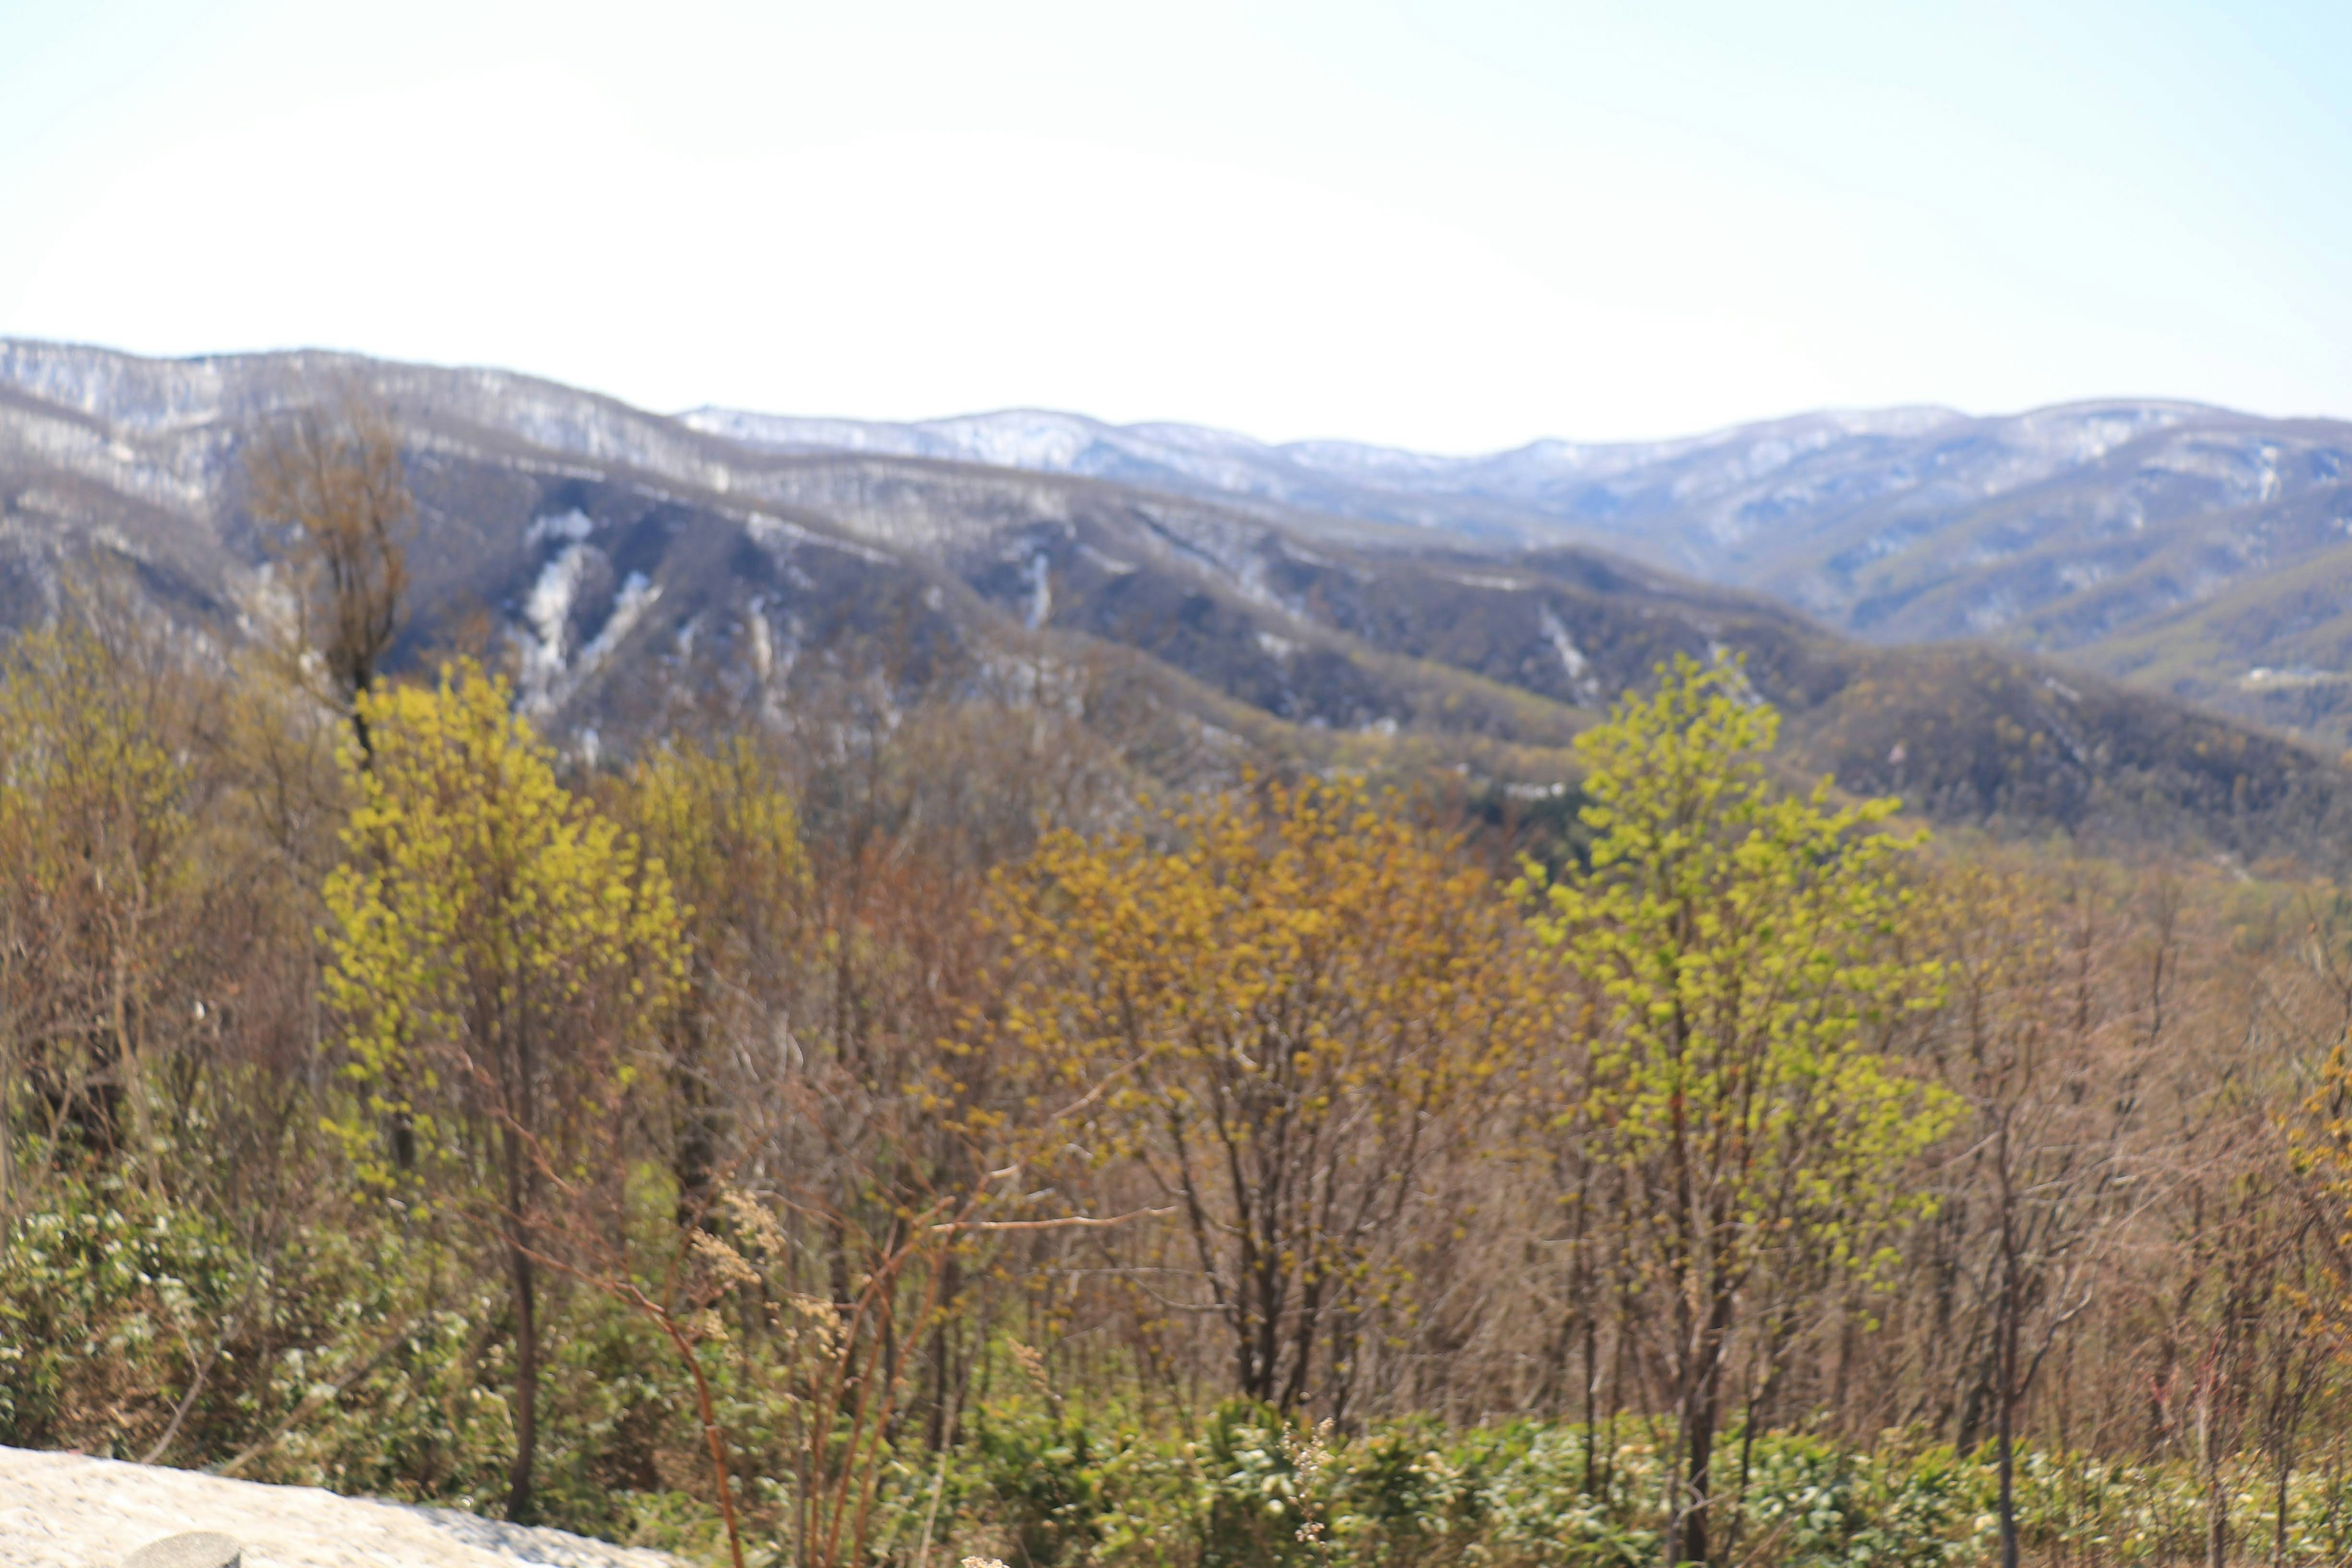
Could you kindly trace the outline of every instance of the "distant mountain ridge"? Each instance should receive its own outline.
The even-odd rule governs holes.
[[[1085,476],[1226,496],[1531,543],[1555,542],[1553,503],[1565,487],[1601,482],[1730,448],[1766,455],[1766,464],[1859,435],[1917,433],[1964,417],[1949,410],[1928,407],[1811,414],[1691,437],[1637,443],[1582,443],[1549,439],[1488,454],[1450,457],[1330,438],[1276,444],[1211,427],[1164,422],[1118,426],[1076,414],[1024,409],[905,423],[783,416],[705,406],[679,416],[688,426],[777,452],[850,451],[928,458]]]
[[[2102,400],[1990,417],[1930,407],[1799,416],[1677,440],[1604,445],[1547,441],[1486,456],[1444,457],[1339,442],[1267,443],[1184,425],[1112,426],[1075,416],[1024,410],[900,425],[783,418],[706,408],[683,416],[688,425],[771,451],[885,451],[1108,478],[1267,509],[1412,530],[1487,549],[1592,544],[1722,584],[1761,592],[1853,635],[1884,642],[1984,638],[2077,662],[2337,747],[2352,744],[2352,422],[2263,417],[2178,400]]]
[[[559,742],[592,755],[696,713],[793,727],[846,704],[881,716],[933,699],[1053,700],[1118,730],[1118,751],[1159,779],[1257,755],[1544,791],[1574,768],[1566,743],[1665,658],[1738,657],[1753,687],[1787,714],[1791,767],[1904,796],[1934,819],[2262,856],[2352,843],[2352,784],[2328,761],[2285,741],[2010,650],[1874,647],[1846,640],[1771,598],[1631,559],[1645,523],[1601,551],[1525,502],[1469,494],[1475,488],[1545,499],[1572,458],[1546,447],[1490,459],[1419,459],[1322,442],[1285,449],[1156,426],[1139,435],[1053,416],[910,436],[667,417],[534,377],[304,353],[155,362],[88,347],[0,340],[0,629],[52,614],[70,576],[102,567],[190,635],[226,647],[261,623],[285,543],[246,508],[242,454],[275,420],[355,390],[398,422],[419,511],[411,552],[415,618],[395,658],[414,664],[483,617],[530,710]],[[1578,482],[1700,495],[1969,426],[1937,410],[1821,416],[1687,443],[1584,451]],[[2116,442],[2204,416],[2114,417]],[[1493,528],[1444,524],[1482,507]]]

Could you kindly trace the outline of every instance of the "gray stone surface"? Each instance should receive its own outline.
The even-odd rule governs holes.
[[[205,1531],[230,1538],[242,1551],[242,1568],[680,1568],[664,1553],[614,1546],[551,1530],[521,1528],[450,1511],[345,1498],[313,1489],[270,1486],[75,1456],[0,1447],[0,1568],[135,1568],[128,1560],[160,1539]],[[190,1563],[136,1564],[136,1568],[201,1568]]]
[[[242,1549],[233,1537],[215,1531],[191,1531],[163,1537],[135,1550],[123,1559],[122,1568],[240,1568]]]

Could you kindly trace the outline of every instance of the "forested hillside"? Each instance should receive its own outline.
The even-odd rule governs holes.
[[[1928,406],[1811,414],[1667,441],[1603,444],[1548,440],[1497,454],[1449,458],[1328,440],[1271,445],[1181,425],[1115,426],[1073,416],[1022,411],[899,426],[697,410],[688,423],[773,450],[891,452],[1100,476],[1187,494],[1402,527],[1495,548],[1583,542],[1718,584],[1759,592],[1874,642],[1994,639],[2343,747],[2346,742],[2346,634],[2326,584],[2340,576],[2352,508],[2352,427],[2338,420],[2267,418],[2188,403],[2115,398],[1980,418]]]
[[[1664,658],[1733,657],[1790,721],[1788,752],[1798,773],[1830,772],[1859,792],[1896,792],[1934,820],[2029,837],[2057,831],[2125,853],[2156,847],[2332,867],[2343,843],[2335,757],[2080,669],[1972,645],[1893,649],[1846,640],[1777,603],[1585,548],[1482,548],[1474,536],[1235,497],[1211,500],[1091,473],[1046,474],[882,450],[771,451],[591,395],[499,372],[442,370],[314,353],[153,361],[69,345],[0,342],[0,624],[39,625],[60,608],[69,582],[103,577],[184,637],[225,655],[288,619],[288,526],[255,505],[248,457],[312,416],[364,411],[404,458],[408,606],[385,666],[419,672],[453,650],[507,664],[533,721],[566,752],[613,751],[719,710],[776,722],[845,701],[881,711],[1022,689],[1050,666],[1121,728],[1150,728],[1158,753],[1254,752],[1402,773],[1453,766],[1497,789],[1545,790],[1576,770],[1565,743]]]
[[[436,412],[259,392],[230,426],[159,396],[143,437],[62,416],[57,388],[11,459],[22,614],[0,670],[0,1440],[482,1510],[731,1563],[1368,1564],[2341,1562],[2349,1552],[2352,911],[2334,884],[2335,767],[2264,734],[1990,650],[1856,650],[1782,610],[1580,552],[1413,553],[1114,487],[906,459],[728,459],[689,490],[662,427],[607,408],[608,468]]]

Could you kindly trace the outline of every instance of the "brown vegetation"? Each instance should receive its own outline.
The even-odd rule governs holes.
[[[2181,1549],[2067,1534],[2116,1488],[2189,1487],[2206,1561],[2324,1561],[2326,1482],[2342,1468],[2352,1249],[2352,911],[2329,885],[1912,844],[1877,806],[1784,792],[1763,769],[1771,721],[1724,678],[1686,666],[1583,742],[1585,817],[1514,890],[1498,829],[1439,789],[1388,795],[1353,777],[1247,773],[1045,661],[998,700],[899,709],[844,687],[774,725],[709,719],[604,768],[552,753],[478,669],[389,687],[350,664],[366,750],[270,668],[201,668],[91,613],[11,646],[0,687],[0,1065],[5,1068],[0,1436],[482,1505],[716,1551],[679,1519],[722,1508],[795,1563],[920,1563],[970,1547],[1029,1561],[1445,1561],[1410,1510],[1339,1530],[1331,1476],[1371,1476],[1397,1422],[1558,1424],[1587,1514],[1664,1562],[1810,1562],[1771,1470],[1801,1438],[1849,1457],[1986,1452],[1998,1527],[1934,1526],[2017,1560],[2137,1561]],[[1226,1487],[1262,1460],[1290,1515],[1234,1514]],[[1138,1474],[1194,1500],[1153,1535]],[[1487,1513],[1493,1561],[1622,1561],[1517,1549]]]

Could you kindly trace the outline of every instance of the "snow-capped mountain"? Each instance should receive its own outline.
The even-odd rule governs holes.
[[[1605,445],[1548,441],[1484,456],[1445,457],[1330,440],[1272,446],[1224,432],[1176,425],[1113,426],[1075,416],[1024,411],[898,425],[782,418],[704,408],[684,417],[693,426],[772,451],[887,451],[1102,477],[1291,514],[1391,527],[1493,549],[1591,543],[1722,584],[1761,591],[1854,635],[1887,642],[1981,637],[2055,653],[2338,743],[2352,739],[2352,426],[2341,421],[2270,419],[2176,400],[2109,400],[1984,418],[1928,407],[1808,415],[1672,441]]]
[[[1561,498],[1580,487],[1607,484],[1677,465],[1706,462],[1727,479],[1760,478],[1811,452],[1860,437],[1916,435],[1962,418],[1948,410],[1923,408],[1808,415],[1681,440],[1593,445],[1550,439],[1493,454],[1446,457],[1333,439],[1270,444],[1232,432],[1170,422],[1118,426],[1073,414],[1023,409],[898,424],[784,416],[704,407],[680,416],[688,426],[775,452],[854,451],[908,456],[1101,478],[1494,538],[1538,542],[1558,532],[1547,524],[1590,521],[1559,506]]]
[[[86,347],[0,340],[0,630],[51,614],[74,574],[111,571],[190,634],[223,646],[260,624],[285,543],[246,510],[243,453],[290,410],[360,395],[400,426],[416,501],[412,624],[397,658],[421,659],[485,612],[528,707],[557,736],[616,743],[708,704],[782,721],[824,690],[887,704],[1036,687],[1041,659],[1124,692],[1110,708],[1149,714],[1220,756],[1243,744],[1558,777],[1564,742],[1599,710],[1674,655],[1744,657],[1753,685],[1784,709],[1799,759],[1861,789],[1898,789],[1937,817],[2078,826],[2116,797],[2167,821],[2325,820],[2331,772],[2307,751],[2096,679],[2164,622],[2166,571],[2202,572],[2195,635],[2157,634],[2158,675],[2214,706],[2300,726],[2333,743],[2352,708],[2327,641],[2351,605],[2352,544],[2340,556],[2344,426],[2268,422],[2181,404],[2105,404],[1985,421],[1932,409],[1815,415],[1674,442],[1602,447],[1549,442],[1485,457],[1438,457],[1331,441],[1276,446],[1186,426],[1114,426],[1075,416],[1015,413],[898,426],[702,412],[677,419],[506,371],[419,367],[319,353],[151,361]],[[1994,634],[2024,648],[1942,652],[1858,647],[1745,583],[1888,640]],[[2117,629],[2069,643],[2064,612],[2101,605]],[[2288,653],[2247,670],[2229,637],[2258,635]],[[2035,645],[2077,647],[2063,674],[2029,656]],[[1988,592],[2009,595],[2009,619],[1970,619]],[[2255,613],[2292,588],[2293,616]]]
[[[2289,489],[2334,479],[2326,457],[2352,444],[2352,426],[2263,420],[2189,403],[2120,401],[2067,405],[1986,419],[1931,406],[1811,414],[1675,440],[1601,445],[1550,439],[1481,456],[1442,456],[1329,439],[1274,445],[1221,430],[1174,424],[1111,425],[1080,416],[1027,409],[902,424],[787,417],[704,407],[681,416],[687,426],[772,452],[874,452],[1092,476],[1521,544],[1599,540],[1717,580],[1778,588],[1835,615],[1866,577],[1857,567],[1903,553],[1947,521],[2068,477],[2094,473],[2112,490],[2101,517],[2145,525],[2151,480],[2184,478],[2207,484],[2169,509],[2224,510],[2277,499]]]

